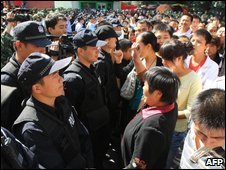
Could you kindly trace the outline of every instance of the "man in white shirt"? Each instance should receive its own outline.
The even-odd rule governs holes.
[[[82,30],[84,29],[84,24],[83,26],[84,22],[84,19],[82,17],[78,17],[78,23],[76,25],[75,30],[77,33]]]
[[[186,37],[190,38],[192,32],[190,28],[193,18],[192,15],[188,14],[186,14],[182,15],[182,16],[179,23],[179,27],[178,31],[173,34],[174,35],[178,36],[179,37],[183,35],[188,36]]]
[[[214,88],[216,89],[209,89],[204,91],[199,94],[192,107],[192,111],[191,117],[192,123],[191,128],[186,137],[183,148],[180,164],[180,169],[225,169],[225,90]],[[216,160],[215,164],[213,160]]]

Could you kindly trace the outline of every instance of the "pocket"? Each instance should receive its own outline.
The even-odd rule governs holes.
[[[88,125],[91,128],[88,130],[92,131],[95,131],[107,124],[109,123],[110,117],[108,108],[106,106],[102,106],[102,107],[95,110],[96,111],[91,111],[87,113],[86,114]]]

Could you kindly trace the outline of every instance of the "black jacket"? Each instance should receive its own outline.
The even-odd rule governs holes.
[[[95,64],[98,74],[100,74],[100,75],[102,82],[102,87],[104,90],[107,101],[107,104],[110,111],[118,109],[117,108],[120,100],[119,89],[117,86],[116,76],[115,71],[114,65],[111,59],[111,55],[103,50],[102,48],[100,51],[100,54],[98,60]]]
[[[103,96],[103,92],[101,88],[99,76],[96,73],[94,67],[89,68],[84,65],[77,60],[74,60],[70,66],[65,70],[64,75],[65,96],[68,98],[71,103],[75,107],[78,112],[80,119],[90,131],[95,131],[109,123],[109,112],[106,106],[105,101]]]
[[[10,130],[14,122],[21,112],[23,108],[21,105],[21,104],[25,97],[26,96],[19,83],[17,80],[17,75],[20,67],[20,63],[15,59],[15,53],[10,59],[8,63],[1,69],[1,84],[17,88],[13,94],[8,102],[10,106],[9,107],[8,113],[7,115],[3,115],[4,118],[5,119],[0,122],[3,124],[0,124],[9,130]]]
[[[138,112],[138,113],[128,124],[124,132],[121,143],[121,148],[122,156],[126,169],[142,169],[142,166],[144,166],[144,169],[164,169],[165,167],[168,153],[177,118],[178,114],[178,107],[176,102],[174,108],[166,113],[161,113],[145,118],[142,117],[142,112]],[[135,161],[140,168],[133,165]]]
[[[84,127],[77,117],[76,112],[67,102],[66,98],[63,96],[59,96],[55,102],[56,108],[53,108],[38,101],[32,97],[27,101],[26,106],[20,115],[15,122],[13,126],[13,130],[16,137],[33,151],[37,156],[38,160],[44,167],[48,169],[57,168],[72,168],[76,169],[87,168],[93,167],[93,158],[92,147],[87,129]]]

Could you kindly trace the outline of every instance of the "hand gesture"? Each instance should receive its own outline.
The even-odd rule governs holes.
[[[120,64],[123,58],[123,52],[121,50],[117,50],[113,51],[112,49],[111,55],[114,59],[117,64]]]
[[[132,48],[131,46],[132,52],[132,59],[135,60],[140,60],[140,53],[141,53],[139,44],[137,43],[133,43]]]

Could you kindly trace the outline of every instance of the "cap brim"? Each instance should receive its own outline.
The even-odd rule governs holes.
[[[115,27],[123,27],[123,25],[121,24],[112,24],[114,28]]]
[[[52,42],[50,40],[46,39],[36,39],[38,40],[34,40],[26,41],[26,42],[36,45],[40,47],[45,47],[51,44]]]
[[[49,74],[51,74],[64,68],[69,65],[72,60],[72,57],[68,57],[60,60],[55,61],[55,62],[51,68],[49,72]]]
[[[108,43],[106,41],[98,40],[96,44],[96,47],[101,47],[106,45]]]

